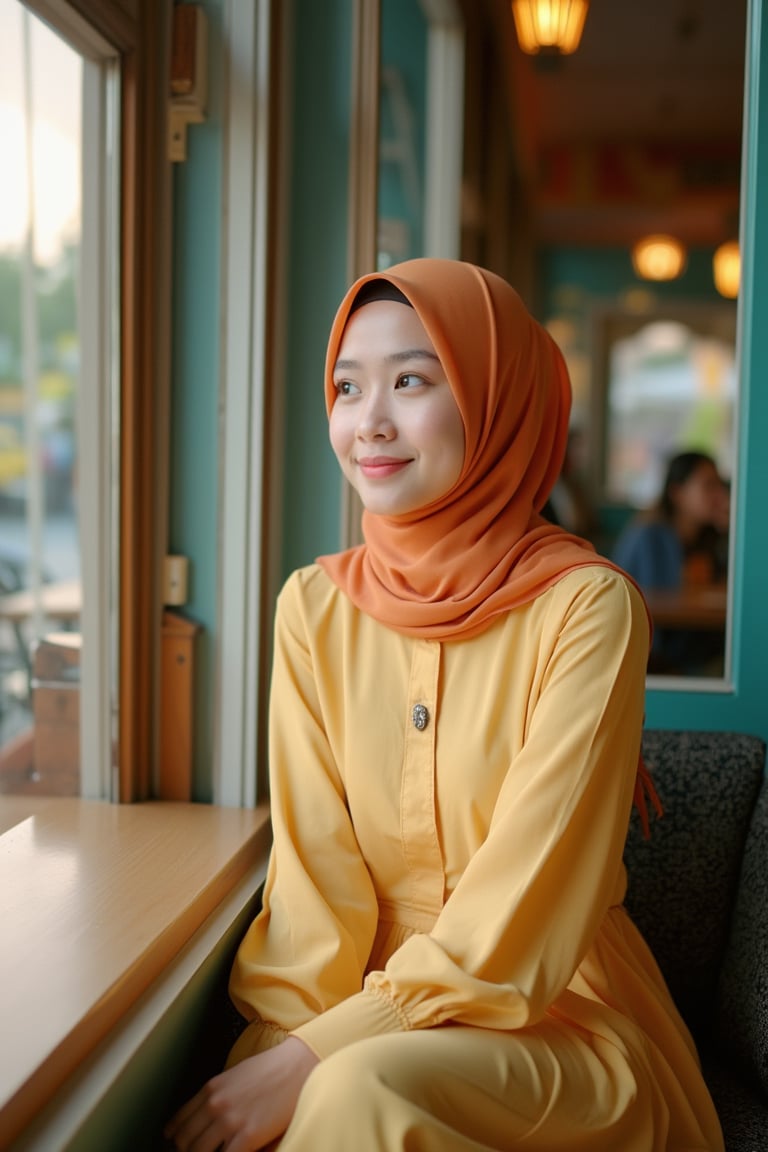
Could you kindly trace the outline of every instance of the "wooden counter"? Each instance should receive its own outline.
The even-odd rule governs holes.
[[[238,883],[265,860],[269,845],[268,811],[158,802],[125,806],[77,798],[0,797],[0,1037],[0,1148],[9,1145],[99,1043],[129,1011]]]
[[[676,591],[664,591],[646,592],[645,597],[655,624],[658,628],[715,631],[725,629],[727,609],[727,590],[724,585],[702,586],[695,585]]]

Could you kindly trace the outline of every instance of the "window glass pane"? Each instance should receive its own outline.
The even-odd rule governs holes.
[[[82,201],[83,123],[103,127],[103,117],[83,114],[84,75],[91,65],[16,0],[0,0],[0,143],[3,171],[0,187],[0,792],[78,794],[81,790],[82,544],[95,525],[82,521],[82,487],[94,481],[82,473],[82,412],[94,400],[83,391],[81,317],[87,314],[90,329],[98,329],[102,309],[83,297]],[[91,786],[83,791],[103,793],[102,785]],[[108,780],[107,765],[100,772]]]

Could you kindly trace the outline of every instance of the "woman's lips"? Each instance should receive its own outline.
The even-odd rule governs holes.
[[[359,458],[357,462],[362,473],[369,478],[384,478],[394,475],[410,463],[410,459],[378,456],[377,457]]]

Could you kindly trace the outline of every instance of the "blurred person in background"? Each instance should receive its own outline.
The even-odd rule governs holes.
[[[722,538],[723,530],[727,533],[727,513],[724,508],[724,484],[713,457],[701,451],[683,451],[669,460],[661,493],[656,505],[634,517],[621,534],[613,552],[613,560],[632,577],[645,592],[676,592],[688,587],[714,584],[724,578]],[[656,629],[649,666],[650,671],[691,674],[709,667],[722,656],[723,636],[719,633]]]

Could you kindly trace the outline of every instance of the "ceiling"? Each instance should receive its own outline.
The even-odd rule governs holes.
[[[626,244],[651,231],[671,232],[690,245],[714,245],[737,233],[745,55],[746,0],[592,0],[580,46],[574,55],[550,62],[524,55],[517,45],[509,0],[489,0],[496,33],[504,44],[520,176],[532,204],[539,239],[549,243]]]

